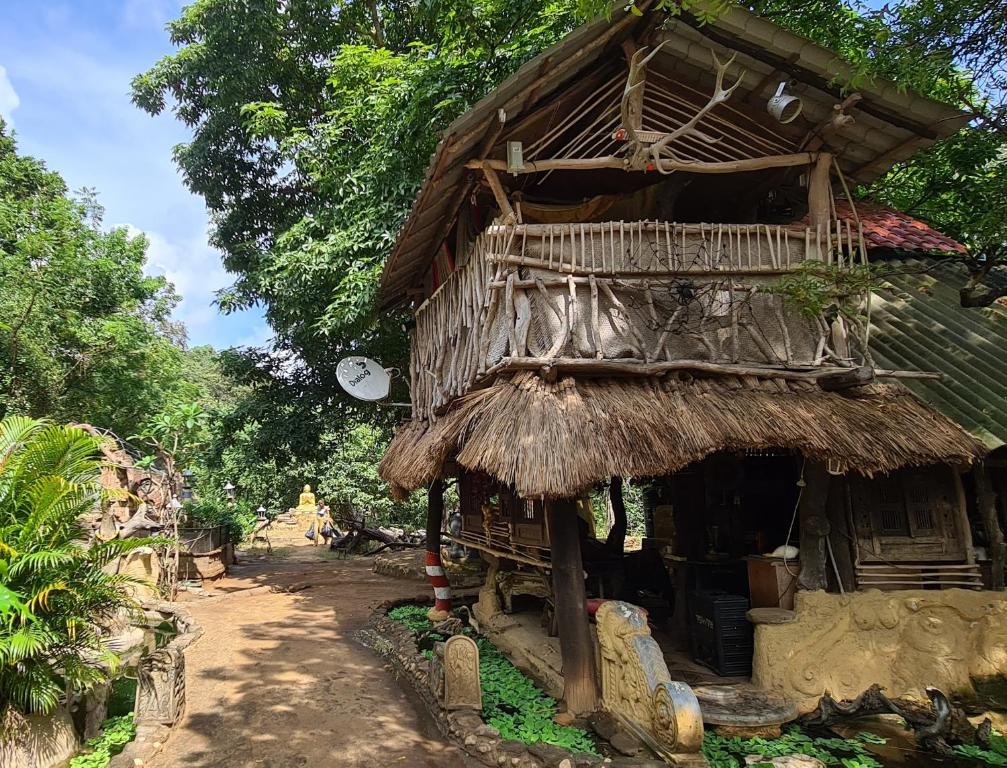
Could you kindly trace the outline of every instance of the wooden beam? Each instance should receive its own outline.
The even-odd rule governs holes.
[[[835,369],[821,376],[817,380],[818,385],[825,391],[842,391],[852,388],[864,386],[873,382],[875,378],[875,370],[869,366],[861,366],[856,368],[842,369]]]
[[[1005,543],[1004,534],[999,524],[995,502],[996,496],[994,491],[984,463],[980,461],[973,466],[973,475],[978,509],[987,534],[988,544],[988,552],[991,559],[992,576],[991,577],[991,589],[1001,591],[1005,589],[1005,565],[1007,565],[1007,547]]]
[[[520,370],[549,370],[558,373],[567,373],[585,375],[622,375],[661,376],[678,371],[688,371],[727,375],[805,381],[814,381],[819,378],[833,374],[837,368],[791,369],[729,364],[687,359],[665,362],[648,363],[638,360],[611,360],[587,358],[506,357],[485,372],[482,379]],[[877,369],[874,375],[880,378],[911,379],[941,379],[941,374],[933,372],[895,371]]]
[[[818,156],[809,178],[808,193],[809,218],[812,231],[827,232],[831,222],[830,174],[833,157],[831,153],[821,152]]]
[[[500,209],[505,223],[512,223],[516,222],[517,218],[504,189],[495,170],[484,163],[482,169],[487,182],[494,196],[495,201]]]
[[[812,164],[815,160],[815,153],[796,153],[718,162],[692,162],[661,159],[661,170],[665,172],[673,171],[712,174],[722,174],[761,170],[770,168],[789,167]],[[530,173],[560,170],[585,170],[620,169],[629,172],[635,170],[627,166],[625,158],[613,156],[604,156],[596,158],[586,158],[550,159],[534,161],[526,160],[523,169],[517,173]],[[495,170],[507,171],[507,164],[505,160],[488,159],[467,161],[466,167],[478,169],[489,166]]]
[[[806,590],[818,590],[825,589],[827,585],[827,540],[831,527],[828,521],[827,504],[832,477],[823,463],[808,460],[805,464],[804,478],[805,484],[802,490],[799,505],[799,543],[801,570],[798,580],[798,588]]]
[[[589,714],[598,709],[599,695],[595,658],[595,650],[590,631],[587,611],[583,564],[579,536],[576,503],[573,499],[547,500],[545,505],[551,548],[553,597],[559,634],[564,684],[563,699],[569,713],[579,716]]]

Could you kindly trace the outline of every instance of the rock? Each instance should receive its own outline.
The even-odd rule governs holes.
[[[619,729],[619,724],[615,717],[609,713],[602,710],[591,715],[589,719],[589,724],[598,736],[607,741],[611,739]]]
[[[573,761],[567,758],[560,761],[557,768],[574,768]]]
[[[643,747],[642,743],[635,735],[623,730],[618,730],[608,741],[615,750],[624,755],[632,757],[637,755]]]
[[[815,758],[804,755],[796,754],[792,755],[769,758],[756,755],[750,755],[745,758],[745,765],[770,765],[776,768],[825,768],[825,763]]]
[[[500,732],[494,727],[484,723],[475,728],[473,732],[476,736],[495,739],[499,738]]]
[[[573,725],[576,719],[574,715],[568,712],[560,712],[552,718],[556,724],[563,726],[569,726]]]
[[[518,755],[524,753],[526,750],[526,746],[520,742],[512,740],[503,740],[496,746],[499,752],[512,755]]]
[[[546,766],[556,766],[563,760],[569,757],[568,753],[561,748],[542,742],[538,742],[528,747],[528,751],[533,755],[541,760]]]

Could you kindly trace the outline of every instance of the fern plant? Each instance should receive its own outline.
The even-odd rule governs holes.
[[[124,587],[135,579],[106,572],[103,567],[129,551],[150,542],[142,539],[116,540],[89,545],[80,523],[81,516],[95,509],[102,499],[97,439],[82,430],[20,416],[11,416],[0,421],[0,714],[11,707],[23,714],[53,711],[67,693],[82,690],[106,679],[117,659],[106,646],[102,630],[119,610],[134,605]]]

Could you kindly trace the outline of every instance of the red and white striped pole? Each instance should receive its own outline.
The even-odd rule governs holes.
[[[427,577],[433,588],[435,596],[435,605],[428,613],[428,618],[432,621],[443,621],[450,617],[451,605],[450,585],[444,571],[441,560],[441,531],[443,522],[444,502],[443,494],[444,486],[442,479],[434,479],[428,490],[428,505],[425,564]]]

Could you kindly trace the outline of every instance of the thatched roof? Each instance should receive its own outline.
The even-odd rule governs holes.
[[[669,474],[716,451],[764,448],[789,448],[815,460],[838,459],[847,470],[873,476],[905,466],[941,463],[968,464],[985,452],[981,444],[953,422],[929,408],[899,384],[875,384],[854,396],[826,392],[809,382],[742,379],[564,379],[549,384],[535,374],[525,372],[459,398],[448,413],[433,423],[414,421],[400,427],[380,464],[380,473],[398,495],[430,483],[449,458],[468,469],[484,471],[515,487],[520,496],[568,497],[609,476],[642,477]]]

